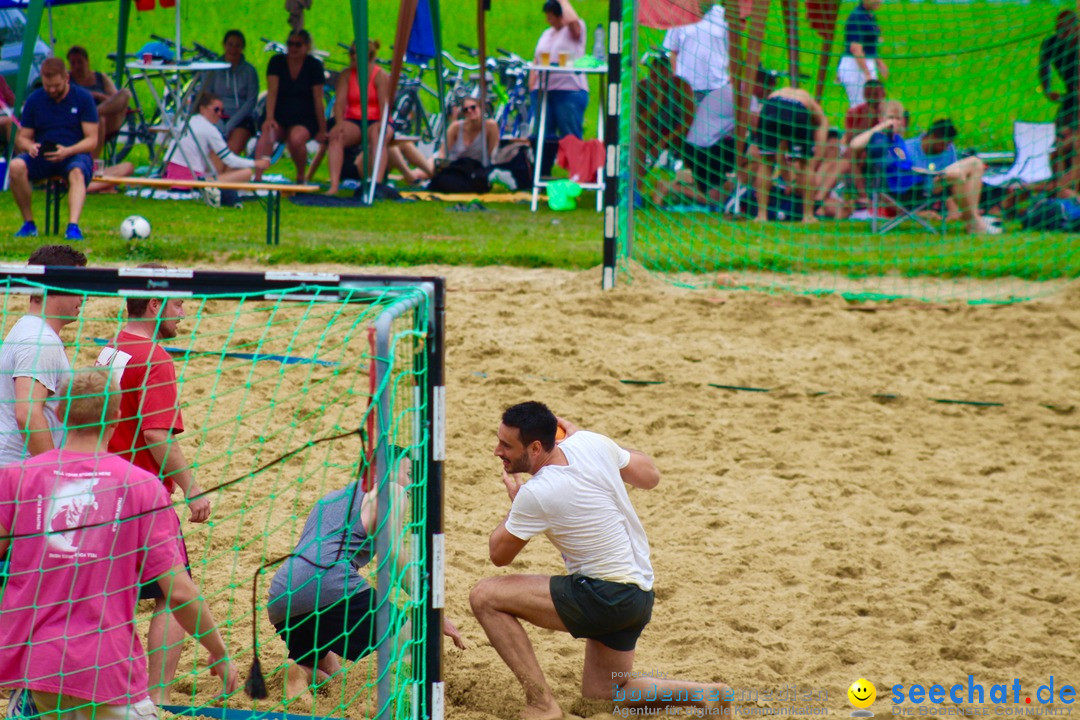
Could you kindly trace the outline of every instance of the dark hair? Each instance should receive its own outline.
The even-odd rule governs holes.
[[[958,136],[958,132],[950,119],[946,118],[941,118],[933,122],[930,126],[926,134],[930,136],[951,142]]]
[[[563,14],[562,5],[558,0],[545,0],[543,7],[543,12],[551,14],[558,18],[561,18]]]
[[[128,297],[126,303],[128,318],[140,318],[146,313],[150,302],[153,298],[143,297]],[[166,265],[159,263],[149,262],[138,265],[139,268],[162,269],[167,269]],[[203,104],[198,107],[203,107]]]
[[[71,55],[77,55],[82,57],[88,60],[89,56],[88,52],[85,47],[78,45],[73,45],[66,54],[66,57],[70,59]]]
[[[28,260],[29,265],[38,265],[72,267],[86,267],[87,259],[83,253],[68,245],[56,245],[43,245],[33,251]]]
[[[881,80],[874,78],[876,79],[870,79],[866,81],[864,86],[865,88],[876,87],[884,88],[884,84]]]
[[[504,411],[501,420],[504,425],[518,429],[523,445],[527,446],[538,440],[545,451],[549,451],[554,447],[557,424],[556,417],[545,404],[535,401],[530,401],[511,406]]]
[[[209,91],[205,91],[200,94],[197,105],[197,109],[200,110],[208,106],[212,103],[222,99],[217,95]]]
[[[288,35],[288,38],[299,37],[306,45],[311,45],[313,41],[310,33],[305,29],[300,29],[294,30]]]
[[[229,29],[225,34],[223,40],[223,44],[233,37],[239,38],[242,44],[246,47],[246,39],[244,35],[240,30],[236,29]]]

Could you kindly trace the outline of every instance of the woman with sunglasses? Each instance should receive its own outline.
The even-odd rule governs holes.
[[[336,102],[333,111],[334,116],[333,127],[329,135],[327,153],[330,184],[327,194],[332,196],[338,192],[345,155],[345,149],[360,144],[363,132],[367,132],[371,158],[367,162],[368,173],[372,171],[380,129],[381,109],[388,100],[391,76],[374,61],[380,44],[376,39],[368,42],[367,106],[362,108],[355,47],[350,48],[350,68],[338,76],[336,98],[346,98],[346,103]],[[393,133],[393,125],[388,125],[377,177],[381,180],[385,174],[389,155],[388,149]]]
[[[202,91],[210,92],[222,98],[224,109],[219,126],[232,152],[239,154],[244,152],[248,142],[257,132],[256,122],[253,113],[260,91],[258,73],[252,64],[246,61],[244,54],[246,39],[241,30],[231,29],[224,35],[222,59],[231,65],[228,69],[209,72]]]
[[[164,174],[164,178],[182,180],[200,180],[213,175],[220,181],[235,182],[248,182],[252,177],[253,171],[261,172],[269,168],[269,159],[264,157],[255,160],[238,156],[232,152],[217,127],[223,113],[224,103],[220,97],[208,92],[202,94],[198,100],[197,111],[192,117],[185,132],[177,144],[171,146],[166,156],[168,160]],[[207,165],[208,161],[213,167],[213,173]]]
[[[267,70],[266,116],[255,154],[259,157],[270,156],[274,145],[285,141],[288,152],[296,167],[297,183],[304,183],[307,178],[307,142],[312,139],[322,143],[326,142],[326,119],[323,99],[324,71],[322,63],[310,54],[312,42],[310,34],[302,29],[289,34],[286,54],[271,57]]]
[[[499,141],[498,125],[494,119],[482,119],[481,107],[477,99],[469,97],[462,101],[462,109],[463,119],[455,121],[448,130],[447,145],[449,149],[448,159],[451,163],[461,158],[468,158],[487,166],[491,165],[491,160]]]

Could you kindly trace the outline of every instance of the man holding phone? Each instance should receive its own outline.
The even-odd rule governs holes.
[[[58,58],[50,58],[41,63],[42,88],[31,93],[23,108],[20,127],[15,140],[15,150],[19,155],[12,160],[9,171],[9,181],[12,193],[25,222],[15,237],[34,237],[39,233],[33,220],[31,198],[32,182],[55,176],[65,177],[68,183],[69,222],[65,234],[67,240],[84,240],[78,223],[85,200],[87,186],[93,175],[92,153],[98,140],[98,113],[92,94],[71,82],[64,61]]]

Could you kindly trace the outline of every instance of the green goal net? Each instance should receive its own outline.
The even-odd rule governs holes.
[[[324,717],[420,718],[441,716],[442,498],[442,422],[443,284],[440,278],[382,277],[292,273],[227,273],[145,268],[119,270],[1,266],[0,328],[6,338],[27,313],[53,318],[73,371],[106,363],[118,379],[132,370],[110,360],[123,355],[130,300],[182,301],[183,315],[173,338],[163,328],[176,317],[163,311],[149,322],[172,365],[184,431],[172,437],[213,510],[207,522],[193,523],[179,487],[165,512],[178,514],[193,578],[209,606],[244,683],[253,660],[260,658],[267,697],[253,700],[242,691],[222,699],[220,681],[207,671],[208,653],[191,637],[181,641],[179,663],[164,709],[173,714],[223,718],[276,717],[291,713]],[[58,599],[51,593],[47,614],[36,599],[57,567],[27,551],[55,530],[55,522],[37,533],[11,531],[0,622],[27,621],[27,645],[57,632],[56,623],[86,601],[75,587]],[[34,660],[0,675],[10,686],[55,687],[77,698],[116,669],[107,662],[58,669]],[[42,330],[40,346],[21,357],[32,369],[14,369],[0,356],[0,384],[34,372],[57,353]],[[285,675],[295,670],[290,656],[309,666],[325,660],[302,692],[289,692]],[[68,559],[82,571],[109,575],[125,558],[99,553],[95,560]],[[144,648],[155,603],[141,600],[131,621]],[[11,717],[33,716],[33,707],[19,694],[6,710]],[[98,643],[108,631],[102,628],[64,638],[71,643]],[[13,643],[0,643],[0,665],[27,656]],[[138,412],[119,421],[150,425],[147,396],[141,396]],[[83,300],[78,316],[49,315],[73,297]],[[0,514],[18,528],[26,508],[17,504]],[[131,594],[132,586],[107,582],[108,593]],[[25,433],[9,431],[4,439],[25,442]],[[305,660],[296,657],[306,641],[313,650]],[[161,376],[150,373],[145,384],[153,391]],[[15,413],[9,400],[0,404],[0,414]],[[133,520],[119,513],[117,532]],[[149,677],[151,693],[162,678]],[[121,695],[113,703],[139,701]]]
[[[640,267],[689,286],[772,289],[862,297],[1010,302],[1046,294],[1080,271],[1075,239],[1080,224],[1077,104],[1080,24],[1074,4],[1023,0],[912,1],[908,0],[728,0],[722,3],[643,0],[622,5],[620,168],[617,258],[628,272]]]

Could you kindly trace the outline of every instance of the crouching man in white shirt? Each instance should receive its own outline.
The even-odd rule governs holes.
[[[216,95],[206,92],[198,98],[198,110],[191,118],[178,146],[174,143],[166,154],[169,159],[164,175],[167,179],[190,180],[203,180],[209,177],[225,182],[246,182],[252,179],[253,170],[263,171],[269,168],[270,162],[269,158],[250,159],[239,156],[232,152],[217,126],[224,108],[223,101]],[[207,162],[213,165],[212,171]]]
[[[509,565],[532,537],[543,533],[564,557],[567,576],[511,575],[484,579],[471,590],[470,604],[491,643],[525,690],[526,703],[522,717],[528,720],[558,719],[564,716],[543,674],[521,620],[543,628],[561,631],[586,640],[582,685],[584,698],[614,700],[617,711],[690,705],[713,714],[730,714],[732,691],[728,686],[631,676],[637,639],[650,620],[654,600],[652,566],[647,538],[624,485],[650,490],[659,483],[659,473],[651,458],[640,451],[624,449],[605,436],[581,430],[555,415],[541,402],[526,402],[508,408],[503,414],[494,455],[503,461],[503,480],[512,503],[508,517],[496,527],[489,540],[490,560],[498,567]],[[532,474],[527,484],[516,474]],[[556,445],[557,428],[566,434]]]

